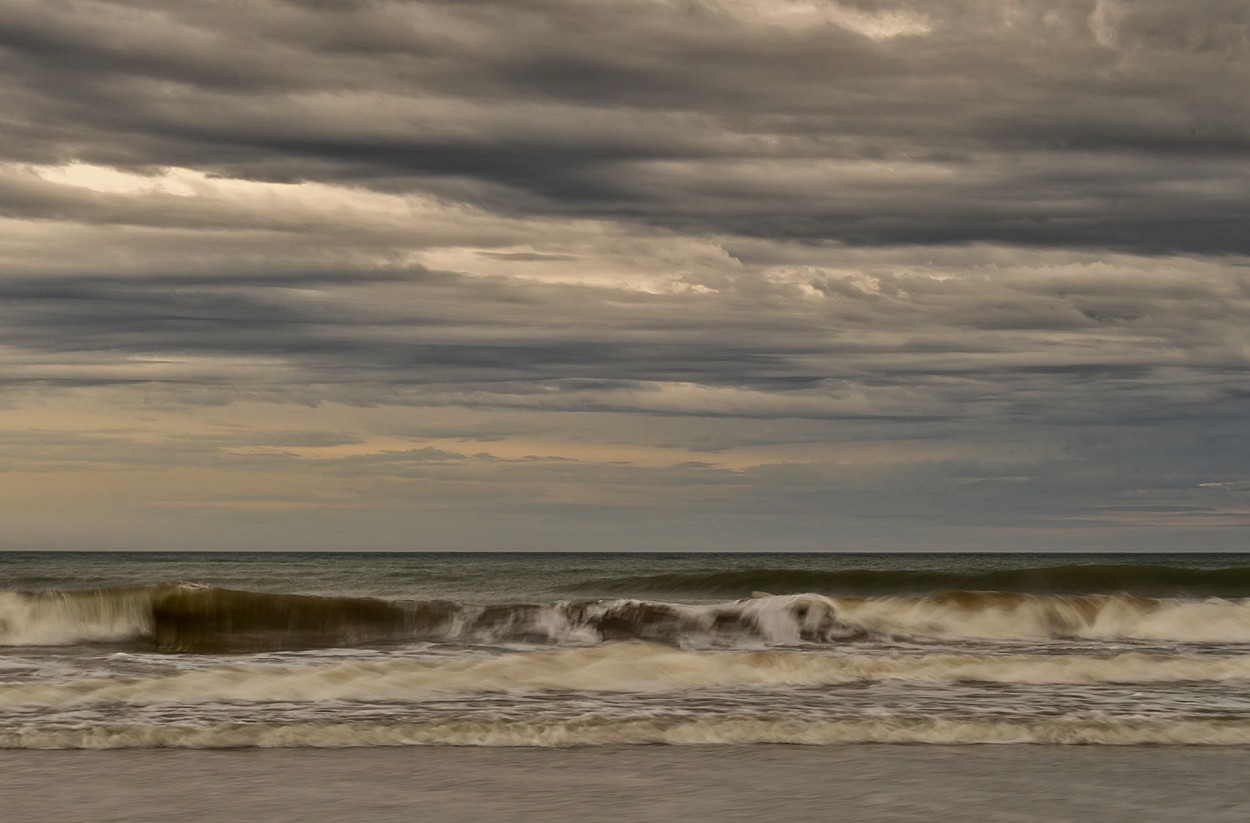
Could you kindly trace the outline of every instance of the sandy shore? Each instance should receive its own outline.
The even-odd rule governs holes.
[[[93,752],[0,751],[0,792],[5,820],[136,821],[263,820],[267,821],[412,820],[453,821],[720,820],[851,821],[1194,821],[1242,823],[1250,818],[1250,748],[1134,748],[1030,746],[646,747],[557,749],[401,748],[397,749],[188,751],[144,750]]]

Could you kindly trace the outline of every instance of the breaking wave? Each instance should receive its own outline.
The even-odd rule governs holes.
[[[509,642],[586,646],[608,640],[644,640],[677,645],[833,644],[861,640],[1127,640],[1209,643],[1250,643],[1250,601],[1215,598],[1190,600],[1110,594],[1072,596],[968,591],[954,591],[927,595],[837,598],[814,594],[762,595],[729,602],[693,605],[644,600],[577,600],[540,604],[476,605],[453,601],[396,601],[250,592],[189,585],[167,585],[154,587],[37,593],[0,592],[0,646],[47,646],[92,643],[128,643],[168,652],[228,653],[311,648],[352,647],[420,641]]]

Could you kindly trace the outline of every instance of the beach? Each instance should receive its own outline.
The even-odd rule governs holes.
[[[442,747],[204,751],[165,750],[85,751],[0,751],[0,791],[8,820],[116,821],[223,820],[308,821],[370,820],[521,821],[783,820],[792,823],[840,821],[980,821],[1010,823],[1046,821],[1192,821],[1240,823],[1250,817],[1250,748],[1239,747],[883,746],[620,746],[549,749]]]

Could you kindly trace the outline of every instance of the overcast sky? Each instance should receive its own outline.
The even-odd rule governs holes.
[[[0,0],[0,549],[1246,550],[1250,545],[1250,8],[1244,0],[399,0]]]

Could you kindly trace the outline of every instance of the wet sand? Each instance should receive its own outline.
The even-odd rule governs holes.
[[[464,821],[650,821],[660,819],[691,821],[757,820],[814,821],[1097,821],[1240,823],[1250,819],[1250,747],[899,746],[869,745],[816,747],[757,745],[669,747],[647,746],[558,749],[450,748],[230,750],[0,751],[0,800],[5,820],[113,821],[228,820],[284,821],[399,820]]]

